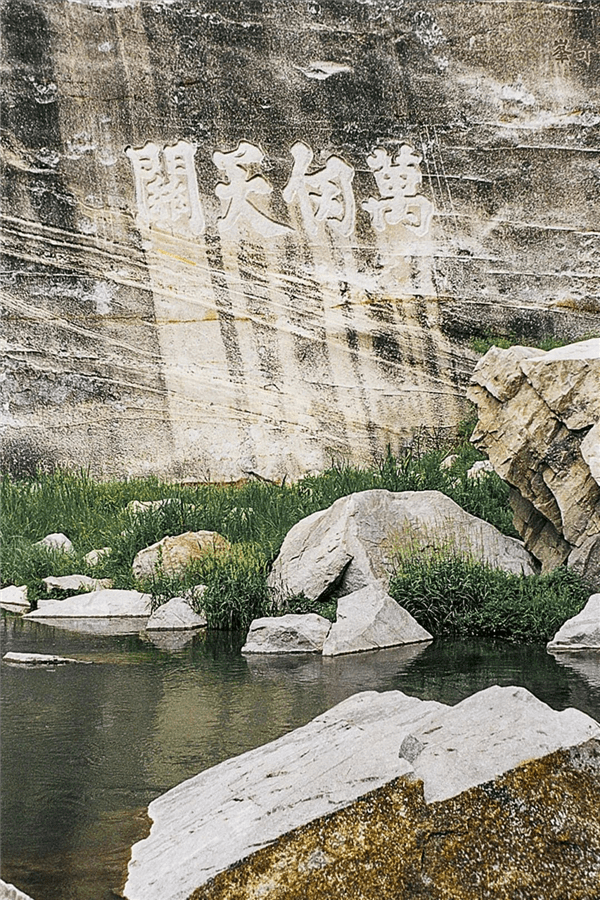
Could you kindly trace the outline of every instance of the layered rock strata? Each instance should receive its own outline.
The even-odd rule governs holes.
[[[526,548],[549,570],[565,562],[594,583],[600,584],[600,338],[596,338],[546,352],[532,348],[516,346],[506,350],[492,348],[476,367],[467,396],[477,405],[478,423],[472,437],[474,443],[488,454],[496,472],[511,485],[510,501],[514,512],[515,526],[524,539]]]
[[[399,692],[357,694],[281,739],[223,763],[177,786],[150,804],[151,836],[133,847],[124,896],[130,900],[224,900],[235,896],[239,900],[375,896],[385,900],[433,894],[457,900],[470,890],[486,900],[508,900],[517,896],[584,898],[598,881],[597,859],[600,845],[597,805],[600,800],[600,725],[576,709],[556,713],[524,689],[491,687],[452,707],[407,696]]]
[[[447,496],[437,491],[390,492],[385,490],[369,490],[340,498],[325,510],[316,512],[297,523],[287,534],[269,577],[269,585],[277,602],[283,603],[286,597],[303,594],[310,599],[319,600],[335,589],[339,595],[349,594],[372,584],[387,585],[395,558],[428,550],[464,555],[512,573],[534,574],[537,564],[519,541],[501,534],[494,526],[466,512]]]

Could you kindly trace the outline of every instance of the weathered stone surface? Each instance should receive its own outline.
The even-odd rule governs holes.
[[[70,618],[80,619],[89,617],[94,618],[117,617],[133,618],[150,616],[150,596],[134,590],[122,590],[107,589],[71,596],[64,600],[53,600],[41,601],[38,609],[26,615],[25,618],[39,619]]]
[[[323,645],[323,656],[332,656],[433,640],[432,635],[419,625],[416,620],[378,585],[373,584],[338,599],[337,607],[337,617]]]
[[[146,631],[166,631],[187,630],[205,627],[207,623],[206,617],[198,614],[193,610],[187,600],[182,597],[174,597],[156,609],[148,621],[146,627]]]
[[[596,338],[546,352],[530,348],[514,347],[507,350],[491,349],[476,367],[468,395],[477,405],[479,420],[471,440],[488,454],[498,474],[512,486],[510,498],[516,527],[523,537],[527,548],[541,561],[544,570],[549,570],[566,561],[593,583],[600,582],[600,358],[600,339]]]
[[[3,660],[12,664],[27,665],[50,665],[78,663],[83,661],[72,658],[67,658],[55,655],[33,653],[9,652],[4,655]]]
[[[277,617],[265,617],[253,620],[241,653],[248,654],[321,652],[326,638],[332,626],[330,621],[319,615],[312,614],[289,614]]]
[[[519,542],[503,535],[491,525],[465,512],[452,500],[438,491],[402,492],[394,493],[383,490],[371,490],[342,497],[325,510],[312,514],[293,526],[284,541],[269,578],[270,587],[278,599],[302,593],[310,599],[320,599],[335,586],[346,595],[377,581],[386,586],[394,554],[427,548],[438,548],[473,556],[505,571],[529,574],[535,572],[535,562]]]
[[[138,552],[133,562],[133,572],[136,578],[153,577],[159,562],[165,574],[173,574],[181,571],[193,562],[207,555],[227,551],[231,546],[227,540],[215,532],[209,531],[188,532],[175,536],[168,536],[148,547]]]
[[[3,285],[8,322],[5,455],[13,466],[32,472],[37,463],[64,462],[118,475],[156,473],[198,480],[234,480],[254,471],[272,479],[325,468],[333,457],[371,463],[390,444],[395,451],[422,424],[441,429],[456,425],[465,413],[464,388],[476,358],[469,338],[490,332],[581,335],[594,328],[598,310],[599,199],[594,191],[599,96],[597,19],[590,4],[397,0],[309,3],[304,0],[237,0],[223,11],[221,1],[113,0],[6,0],[1,9],[5,48]]]
[[[32,898],[11,884],[7,883],[0,879],[0,900],[32,900]]]
[[[470,479],[479,479],[490,473],[495,472],[492,463],[488,460],[481,460],[475,462],[469,469],[466,474],[466,477]]]
[[[73,550],[73,544],[67,536],[60,532],[50,534],[34,544],[34,546],[40,546],[55,550],[60,550],[64,552],[69,552]]]
[[[87,589],[95,591],[111,588],[113,583],[110,579],[95,579],[85,575],[75,574],[55,577],[51,576],[42,579],[48,592],[55,590],[68,591],[79,591],[83,589]]]
[[[573,772],[591,770],[584,780],[585,786],[593,779],[592,803],[599,797],[598,772],[600,725],[576,710],[553,711],[522,688],[491,687],[451,707],[406,696],[400,692],[357,694],[283,738],[205,771],[152,802],[148,811],[153,823],[149,837],[134,846],[124,896],[130,900],[184,900],[197,888],[196,897],[287,897],[285,887],[295,890],[294,898],[357,896],[362,883],[352,862],[358,847],[346,843],[341,828],[330,845],[349,866],[336,868],[337,884],[321,893],[307,891],[311,874],[327,868],[329,849],[321,844],[319,854],[294,853],[286,861],[284,848],[292,846],[303,825],[314,835],[321,834],[342,810],[359,814],[361,855],[370,854],[368,870],[386,868],[389,877],[395,877],[406,847],[418,847],[419,865],[426,861],[425,884],[430,862],[423,855],[423,825],[440,811],[446,816],[444,830],[472,835],[486,828],[500,839],[507,822],[539,791],[551,805],[550,818],[565,806],[565,794],[548,795],[553,774],[564,764]],[[394,844],[395,866],[379,852],[377,832],[403,828],[409,841]],[[397,805],[382,829],[377,790],[393,791]],[[504,802],[503,784],[512,783],[515,798],[498,818],[498,804]],[[390,900],[409,895],[388,888],[382,893],[365,893]],[[471,813],[462,819],[451,812],[461,801]],[[474,797],[494,802],[481,804],[484,816],[475,815]],[[517,866],[517,858],[503,861],[502,876]],[[537,809],[528,824],[527,835],[535,833]],[[493,862],[474,851],[478,867]],[[523,849],[522,829],[510,824]],[[594,839],[600,849],[600,832],[596,815]],[[478,785],[485,786],[474,795],[464,796]],[[507,783],[500,777],[513,771]],[[457,900],[465,894],[447,894]],[[569,817],[578,811],[568,806]],[[419,802],[413,808],[413,791]],[[579,817],[586,822],[586,808]]]
[[[554,637],[547,645],[548,651],[570,651],[594,649],[600,651],[600,592],[591,596],[581,612],[564,623]]]
[[[103,547],[105,548],[94,549],[88,552],[84,557],[84,559],[89,566],[94,566],[103,559],[110,555],[112,552],[112,548],[108,547]]]
[[[30,608],[30,603],[27,598],[27,587],[10,585],[0,589],[0,608],[6,609],[10,611],[20,612],[24,612]]]

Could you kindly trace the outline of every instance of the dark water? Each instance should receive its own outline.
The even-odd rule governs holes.
[[[434,699],[451,704],[494,683],[523,685],[555,709],[574,706],[600,720],[600,654],[552,657],[542,648],[480,642],[437,642],[425,648],[413,647],[328,659],[310,656],[267,659],[241,657],[239,636],[201,633],[180,650],[161,649],[135,635],[115,637],[81,635],[4,615],[2,622],[2,654],[10,650],[51,653],[93,661],[93,665],[26,668],[2,664],[2,876],[39,900],[109,900],[123,883],[131,844],[147,833],[145,810],[150,800],[184,779],[227,758],[267,742],[304,723],[356,691],[398,689],[424,699]]]

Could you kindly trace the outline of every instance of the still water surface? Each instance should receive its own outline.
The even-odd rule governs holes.
[[[162,637],[162,647],[136,635],[102,637],[73,633],[2,614],[2,653],[13,651],[51,653],[89,661],[94,664],[31,668],[2,664],[1,720],[2,830],[2,876],[38,900],[109,900],[123,884],[131,844],[147,834],[146,808],[152,799],[181,781],[225,759],[265,743],[302,724],[357,691],[399,689],[411,695],[452,704],[493,683],[523,685],[557,710],[573,705],[600,720],[600,654],[550,656],[543,647],[449,641],[329,659],[313,656],[246,659],[240,655],[241,636],[198,633],[186,644],[173,649],[173,636]]]

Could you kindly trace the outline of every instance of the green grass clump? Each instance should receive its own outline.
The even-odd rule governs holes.
[[[600,332],[589,332],[578,338],[567,338],[550,335],[540,338],[533,339],[522,334],[518,335],[514,333],[503,334],[488,332],[478,337],[474,337],[470,342],[471,347],[476,353],[484,355],[493,345],[504,350],[516,345],[531,347],[547,351],[561,347],[574,342],[578,342],[600,337]]]
[[[447,634],[465,636],[482,636],[525,642],[550,640],[565,621],[580,612],[589,597],[590,590],[579,576],[565,568],[559,568],[547,574],[524,576],[501,571],[452,551],[439,551],[405,557],[398,562],[389,590],[392,597],[412,614],[418,622],[435,636]]]

